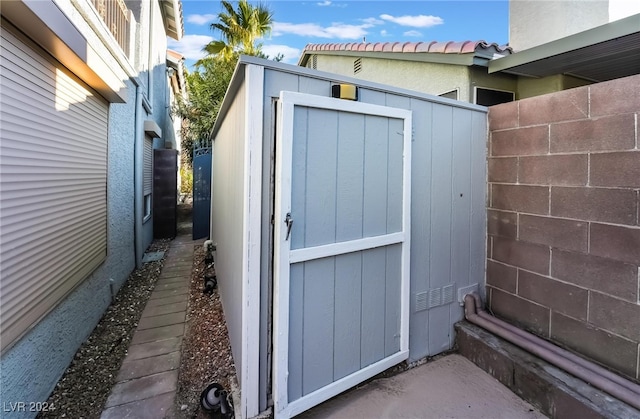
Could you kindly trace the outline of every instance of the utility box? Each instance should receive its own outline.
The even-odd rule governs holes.
[[[451,349],[454,341],[453,325],[464,317],[457,297],[459,289],[484,283],[486,203],[486,108],[411,91],[251,57],[241,57],[212,133],[213,146],[211,238],[216,246],[216,271],[241,391],[241,404],[235,412],[243,417],[252,417],[273,406],[275,417],[292,417],[399,363],[418,360]],[[349,100],[331,97],[336,84],[344,93]]]

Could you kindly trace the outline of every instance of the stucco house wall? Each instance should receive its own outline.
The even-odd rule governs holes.
[[[436,95],[448,92],[455,89],[459,89],[459,99],[467,101],[470,96],[469,83],[469,72],[467,67],[458,65],[391,60],[365,57],[356,57],[317,55],[317,70],[329,72],[408,89]],[[361,71],[354,73],[354,62],[357,58],[362,62]]]
[[[29,6],[45,12],[37,16],[42,20],[29,22],[33,28],[20,27],[9,13],[11,8],[3,6],[2,15],[31,37],[30,29],[42,27],[56,28],[55,36],[61,37],[80,34],[98,58],[85,64],[108,84],[99,94],[112,89],[113,94],[105,96],[110,102],[108,116],[107,177],[107,259],[18,341],[2,353],[0,373],[0,401],[7,403],[45,401],[71,361],[77,349],[87,338],[111,302],[112,294],[122,286],[142,255],[135,247],[135,175],[136,165],[134,161],[136,132],[145,137],[138,119],[153,120],[162,128],[170,126],[166,104],[169,98],[166,70],[166,35],[159,1],[132,1],[126,3],[138,8],[138,17],[142,19],[133,23],[133,55],[128,57],[115,40],[89,0],[50,0],[45,2],[35,2]],[[153,238],[152,218],[144,226],[144,250]],[[87,74],[70,65],[69,71],[78,71],[77,76],[92,87],[97,79],[85,79]],[[35,416],[36,412],[11,412],[11,418],[29,418]],[[45,45],[41,46],[64,64],[69,55],[59,57]],[[48,10],[57,10],[62,13],[54,22]],[[154,23],[149,24],[149,6],[153,7]],[[151,39],[151,46],[145,60],[143,51]],[[74,50],[80,59],[88,60],[86,54]],[[142,96],[142,107],[137,102],[138,94]],[[149,68],[153,76],[149,84]],[[164,140],[156,146],[165,146]]]

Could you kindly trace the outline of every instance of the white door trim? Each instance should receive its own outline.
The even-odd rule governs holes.
[[[405,233],[399,232],[355,240],[299,249],[290,251],[289,263],[295,263],[344,254],[373,248],[386,246],[394,244],[401,243],[405,240]]]
[[[273,387],[274,412],[276,418],[287,418],[302,412],[409,357],[409,302],[411,169],[412,112],[408,110],[299,93],[282,91],[280,95],[277,128],[275,204],[274,241],[274,274]],[[294,126],[294,106],[301,106],[401,119],[403,120],[403,187],[402,232],[389,234],[385,239],[378,237],[361,239],[352,244],[339,243],[292,251],[287,236],[287,227],[284,221],[286,214],[291,212],[292,151]],[[365,249],[364,244],[380,246],[401,242],[401,282],[400,351],[291,403],[288,400],[288,357],[290,278],[290,264],[333,254],[337,250],[344,253]]]

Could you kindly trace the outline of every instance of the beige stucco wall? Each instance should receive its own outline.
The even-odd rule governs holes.
[[[591,82],[577,78],[560,74],[541,78],[536,78],[520,77],[518,81],[517,90],[518,94],[516,99],[522,99],[531,97],[555,92],[591,84]]]
[[[468,67],[463,65],[440,64],[371,58],[362,58],[362,69],[358,74],[354,74],[354,61],[359,57],[317,55],[317,70],[326,71],[380,83],[437,95],[459,88],[459,100],[471,102],[473,98],[473,92],[470,88]],[[307,64],[309,67],[312,60]]]
[[[609,22],[609,0],[594,0],[590,1],[578,0],[555,0],[551,1],[523,0],[513,1],[509,2],[509,44],[516,51],[520,51],[599,26]]]

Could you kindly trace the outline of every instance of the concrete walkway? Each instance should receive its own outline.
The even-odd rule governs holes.
[[[190,230],[187,234],[180,235],[173,240],[165,256],[164,267],[142,315],[129,347],[128,352],[117,377],[117,383],[112,390],[101,417],[103,419],[140,418],[160,418],[168,416],[173,406],[177,390],[182,340],[185,331],[186,313],[189,296],[189,285],[193,261],[194,246],[203,244],[203,240],[192,241]]]

